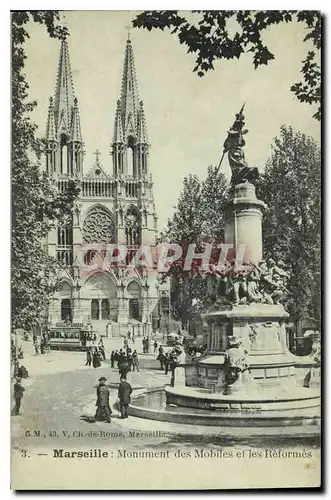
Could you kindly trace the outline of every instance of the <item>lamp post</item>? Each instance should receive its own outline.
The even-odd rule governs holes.
[[[157,295],[157,313],[158,311],[157,320],[157,330],[161,329],[160,328],[160,303],[159,290],[159,286],[160,286],[158,281],[156,281],[155,286],[156,291]]]

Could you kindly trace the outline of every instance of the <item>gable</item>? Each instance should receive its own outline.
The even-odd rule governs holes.
[[[92,168],[89,171],[84,177],[84,179],[110,179],[110,175],[106,174],[106,173],[103,169],[100,164],[94,164]]]

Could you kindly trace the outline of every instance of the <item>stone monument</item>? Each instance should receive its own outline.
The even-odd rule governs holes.
[[[212,269],[210,277],[210,292],[214,299],[203,317],[208,325],[208,348],[201,357],[185,366],[186,386],[166,387],[167,403],[194,408],[219,409],[226,411],[242,411],[297,410],[319,406],[318,392],[296,385],[295,367],[296,357],[289,352],[286,343],[285,321],[289,317],[282,304],[282,300],[286,292],[286,281],[289,276],[282,261],[276,263],[271,259],[266,262],[262,260],[262,217],[266,204],[256,197],[254,184],[258,178],[258,169],[247,166],[243,148],[245,144],[243,135],[247,133],[242,108],[229,132],[224,145],[232,172],[232,199],[225,208],[225,243],[233,246],[233,259],[230,266],[224,270]],[[237,251],[240,247],[244,250],[239,260]]]

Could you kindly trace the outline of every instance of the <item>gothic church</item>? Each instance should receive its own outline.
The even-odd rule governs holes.
[[[77,178],[81,190],[70,221],[62,222],[48,234],[47,246],[48,254],[55,257],[64,265],[61,273],[62,287],[55,295],[49,308],[48,323],[54,325],[64,321],[74,323],[91,323],[97,333],[109,336],[118,336],[134,328],[135,335],[147,335],[160,325],[160,314],[169,314],[169,299],[159,301],[160,292],[166,295],[159,287],[155,272],[127,267],[123,269],[111,268],[104,269],[100,264],[92,265],[86,270],[86,259],[98,259],[95,251],[84,252],[85,247],[93,249],[93,245],[124,244],[128,249],[128,257],[141,245],[155,246],[157,231],[157,219],[153,194],[153,186],[148,157],[149,148],[143,102],[139,99],[132,44],[129,38],[126,44],[121,90],[114,119],[114,131],[111,148],[112,162],[112,174],[102,166],[97,150],[95,163],[85,174],[83,168],[84,146],[81,129],[78,101],[75,95],[69,57],[68,41],[65,37],[61,42],[58,72],[54,99],[50,97],[46,133],[46,170],[59,190],[64,190],[70,178]],[[82,253],[85,261],[82,265]]]

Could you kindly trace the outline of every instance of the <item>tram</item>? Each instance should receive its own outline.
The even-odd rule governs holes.
[[[48,342],[51,350],[55,350],[84,351],[95,342],[96,336],[90,325],[76,324],[69,325],[60,323],[53,327],[49,328],[48,333]]]

